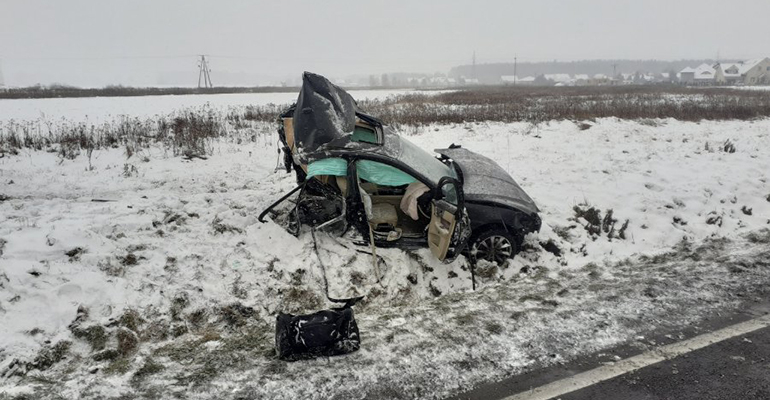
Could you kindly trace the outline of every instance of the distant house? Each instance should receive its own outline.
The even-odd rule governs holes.
[[[654,74],[649,73],[645,72],[638,71],[632,74],[622,74],[623,76],[624,83],[629,84],[648,84],[653,83],[659,80]]]
[[[532,82],[533,85],[538,86],[550,86],[554,84],[555,83],[551,80],[547,79],[545,75],[541,74],[536,76]]]
[[[601,86],[605,85],[609,85],[613,84],[613,79],[612,79],[608,76],[604,74],[598,73],[600,74],[596,74],[589,80],[589,84],[593,85],[597,85]]]
[[[514,85],[518,83],[519,82],[519,78],[514,75],[504,75],[500,77],[502,82],[507,85],[510,84]]]
[[[576,74],[575,73],[574,78],[575,85],[581,86],[588,85],[590,81],[590,79],[589,75],[585,74]]]
[[[734,63],[724,63],[720,64],[721,69],[724,79],[724,83],[731,84],[760,85],[765,85],[770,84],[770,58],[763,58]]]
[[[536,77],[532,76],[526,76],[528,77],[520,78],[517,82],[517,84],[526,85],[534,85],[535,81],[536,81]]]
[[[741,72],[741,63],[721,63],[717,65],[717,73],[721,75],[717,78],[720,84],[730,84],[730,85],[743,83],[742,80],[740,70]]]
[[[695,68],[693,72],[692,79],[689,83],[702,86],[711,85],[718,83],[717,78],[717,70],[714,66],[704,63]]]
[[[690,67],[685,68],[679,72],[679,78],[680,82],[687,84],[691,84],[695,81],[694,76],[695,78],[695,69]]]
[[[562,73],[555,74],[545,74],[543,75],[545,79],[552,82],[552,84],[562,86],[573,85],[574,81],[572,77],[568,74]]]
[[[744,62],[740,72],[743,79],[743,83],[749,85],[766,85],[770,84],[770,57],[765,57],[767,58],[751,60]]]
[[[770,57],[765,58],[736,62],[717,63],[713,65],[703,64],[695,68],[688,67],[679,72],[678,76],[681,83],[692,85],[713,85],[717,84],[738,85],[766,85],[770,84]]]

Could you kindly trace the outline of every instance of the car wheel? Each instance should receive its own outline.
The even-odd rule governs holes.
[[[518,252],[518,243],[513,235],[507,231],[503,230],[492,229],[481,233],[473,242],[470,249],[470,255],[473,262],[484,260],[502,265],[508,259],[512,259]]]

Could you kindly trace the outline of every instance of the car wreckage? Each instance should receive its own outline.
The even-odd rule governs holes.
[[[353,227],[358,234],[358,244],[375,247],[428,248],[437,259],[447,262],[462,254],[468,255],[473,262],[484,260],[501,264],[516,255],[526,234],[540,230],[539,208],[510,175],[491,159],[455,145],[435,150],[437,156],[432,155],[396,133],[378,119],[361,111],[351,95],[319,75],[305,72],[298,101],[280,115],[278,132],[287,172],[295,171],[298,186],[266,209],[259,217],[260,221],[278,205],[299,191],[286,220],[286,228],[296,236],[303,225],[344,235]]]

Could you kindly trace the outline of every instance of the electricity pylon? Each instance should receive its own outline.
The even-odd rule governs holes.
[[[213,86],[210,76],[210,71],[205,55],[200,55],[199,64],[199,71],[198,88],[201,88],[201,78],[203,78],[203,87],[208,88],[212,88]]]

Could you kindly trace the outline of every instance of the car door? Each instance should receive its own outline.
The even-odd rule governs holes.
[[[434,256],[441,261],[449,261],[455,258],[462,250],[467,242],[470,235],[470,224],[464,206],[464,198],[461,184],[458,180],[450,177],[443,177],[440,181],[433,194],[431,218],[429,226],[427,239],[429,248]]]

